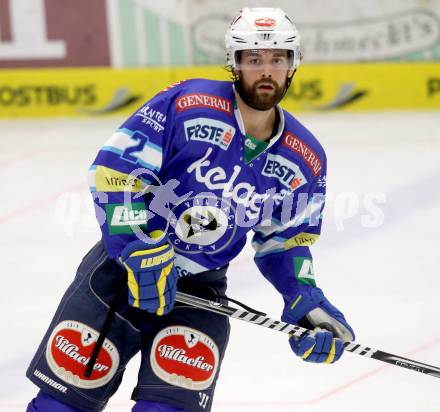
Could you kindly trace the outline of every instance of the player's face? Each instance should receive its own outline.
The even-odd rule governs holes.
[[[246,103],[252,107],[259,110],[266,110],[270,109],[280,102],[285,92],[287,77],[292,74],[291,63],[289,59],[287,50],[278,50],[246,50],[241,53],[240,63],[237,67],[242,89],[246,96]]]

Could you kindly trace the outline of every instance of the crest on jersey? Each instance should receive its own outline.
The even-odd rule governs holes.
[[[210,254],[215,253],[227,246],[232,239],[236,231],[235,216],[235,210],[229,202],[213,195],[206,196],[195,196],[176,206],[173,210],[174,216],[177,218],[170,221],[171,225],[174,230],[169,232],[169,238],[176,250],[185,253],[206,253]]]
[[[198,235],[200,235],[204,232],[214,232],[221,227],[221,225],[216,217],[216,213],[208,208],[207,208],[194,207],[193,210],[183,214],[183,221],[187,224],[186,231],[186,238],[189,239]],[[200,211],[196,210],[199,208]]]

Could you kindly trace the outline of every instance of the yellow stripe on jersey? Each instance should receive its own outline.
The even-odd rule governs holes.
[[[94,172],[95,176],[94,178],[95,182],[96,191],[101,192],[122,192],[126,191],[131,192],[140,192],[143,186],[142,181],[133,177],[129,175],[107,167],[103,166],[97,166]]]
[[[314,244],[318,239],[320,235],[305,232],[301,232],[284,242],[284,248],[285,250],[300,246],[310,246]]]

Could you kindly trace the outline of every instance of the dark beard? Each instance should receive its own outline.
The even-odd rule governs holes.
[[[272,108],[278,104],[282,99],[286,90],[285,86],[282,90],[277,83],[270,79],[265,79],[257,82],[251,86],[244,86],[243,82],[237,80],[234,82],[236,90],[244,102],[253,109],[263,111],[268,110]],[[270,83],[273,87],[275,93],[270,95],[262,95],[257,94],[257,88],[263,83]]]

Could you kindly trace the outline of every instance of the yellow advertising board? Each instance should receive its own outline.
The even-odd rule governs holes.
[[[0,70],[0,118],[28,117],[75,116],[89,116],[119,114],[129,114],[157,92],[178,81],[191,78],[207,78],[225,80],[229,79],[229,73],[216,66],[200,66],[196,67],[128,69],[94,68],[66,69],[26,69]],[[292,112],[340,110],[338,111],[440,109],[440,63],[369,63],[367,64],[336,64],[304,65],[300,67],[283,102],[284,107]]]

